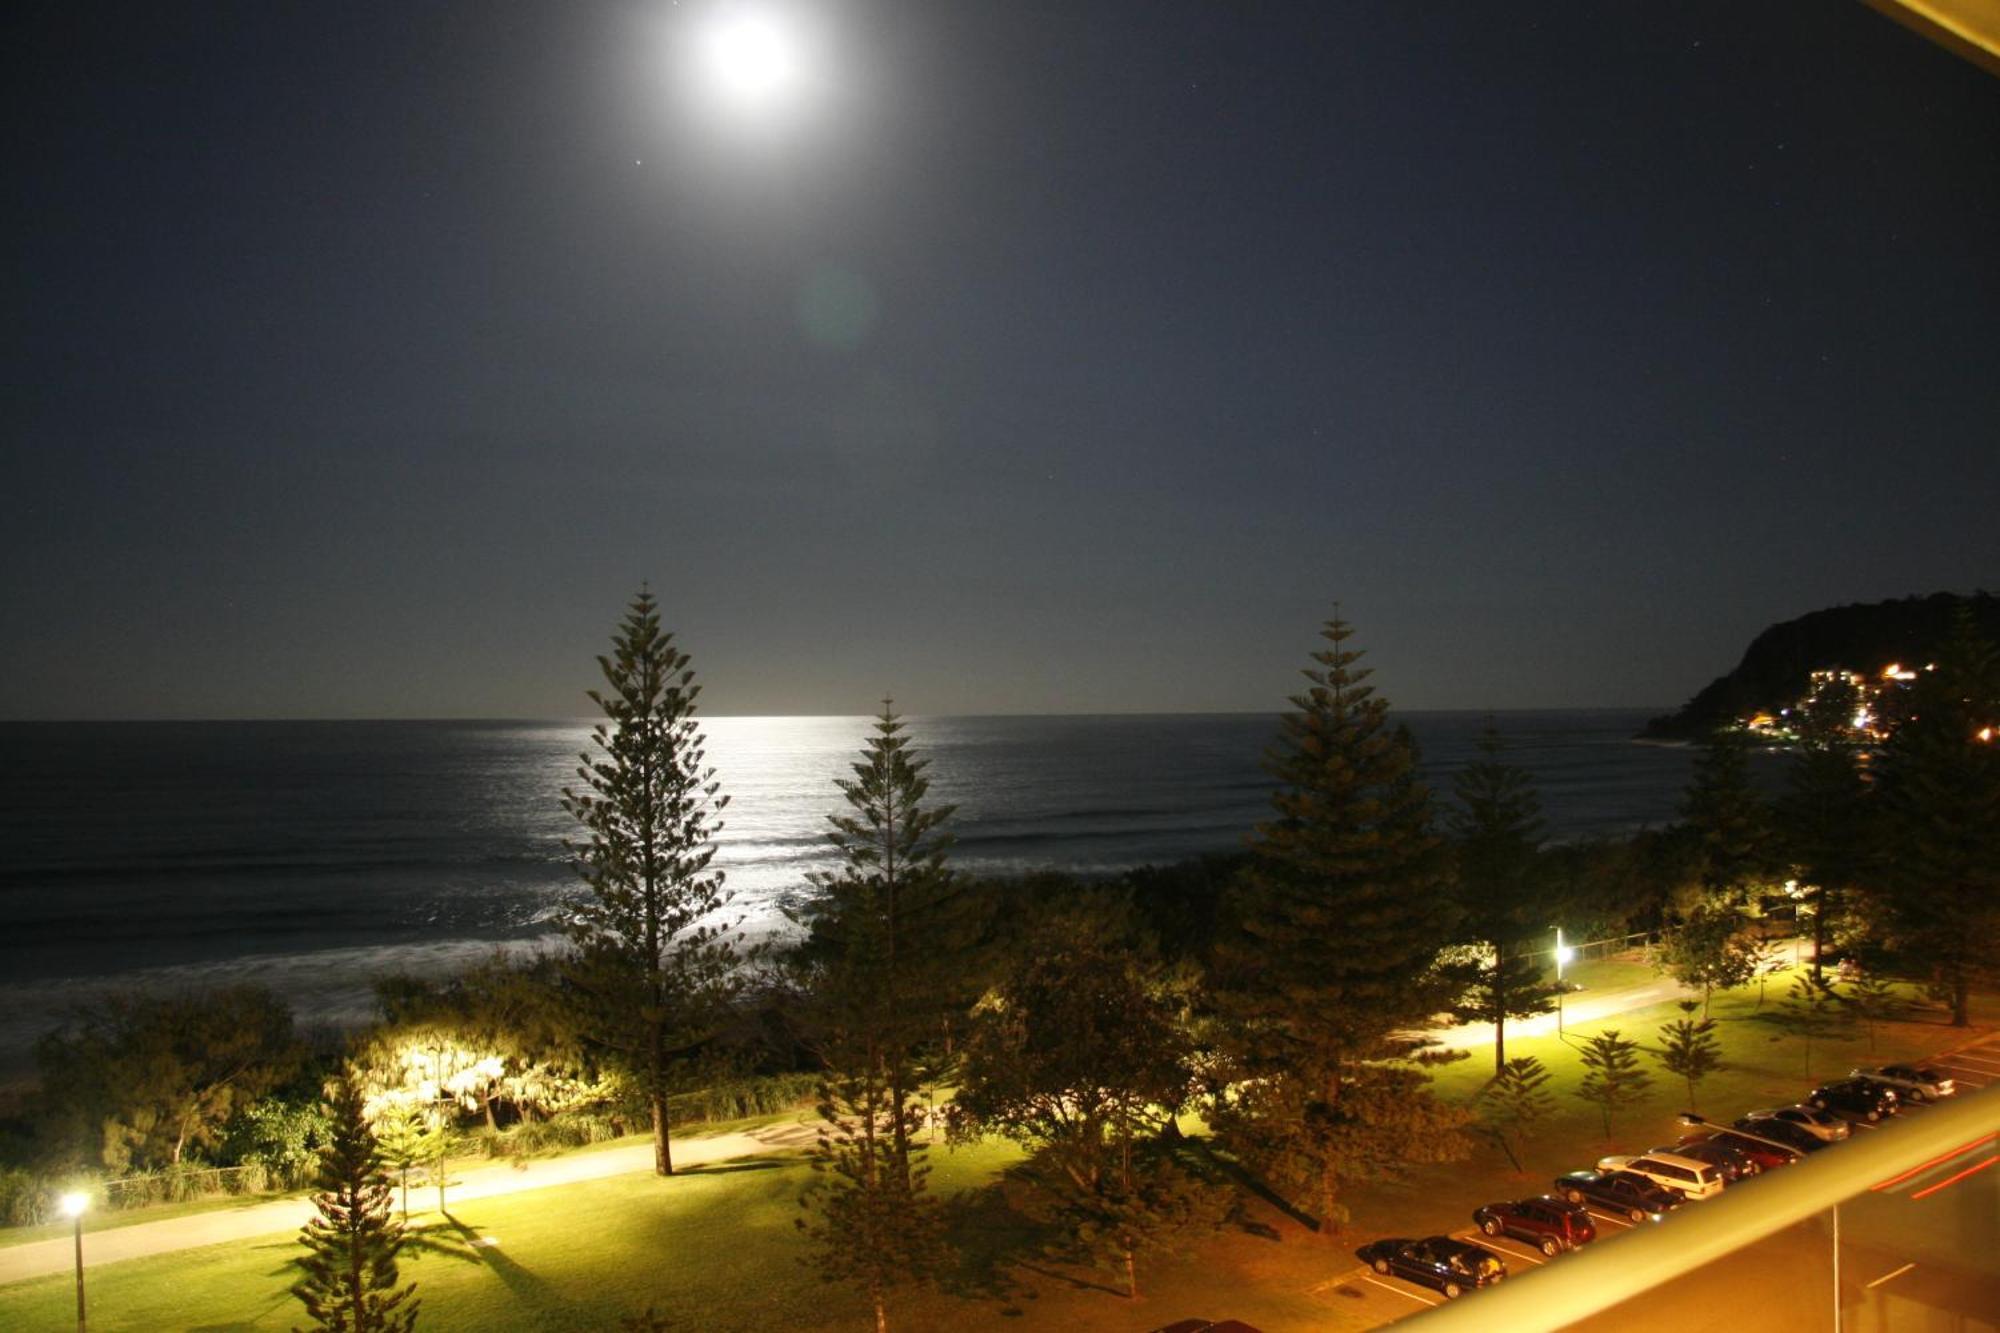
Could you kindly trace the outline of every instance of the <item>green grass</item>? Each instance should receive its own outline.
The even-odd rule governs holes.
[[[934,1189],[951,1209],[963,1266],[948,1291],[895,1298],[891,1326],[972,1332],[1033,1327],[1143,1331],[1191,1315],[1240,1318],[1269,1332],[1362,1328],[1361,1304],[1327,1281],[1352,1267],[1352,1247],[1382,1233],[1419,1234],[1461,1227],[1481,1201],[1542,1191],[1550,1177],[1615,1149],[1643,1148],[1675,1137],[1686,1089],[1655,1066],[1651,1097],[1619,1116],[1607,1141],[1595,1107],[1573,1096],[1582,1071],[1575,1046],[1604,1026],[1651,1045],[1661,1023],[1680,1015],[1671,1003],[1571,1028],[1566,1038],[1510,1038],[1509,1055],[1536,1054],[1551,1070],[1558,1109],[1527,1148],[1528,1171],[1516,1174],[1498,1150],[1483,1144],[1469,1162],[1421,1170],[1409,1181],[1351,1191],[1354,1222],[1343,1236],[1319,1236],[1254,1201],[1243,1225],[1227,1229],[1188,1257],[1141,1263],[1142,1300],[1134,1304],[1109,1291],[1100,1277],[1037,1260],[1026,1225],[1004,1203],[995,1182],[1019,1153],[1000,1142],[935,1153]],[[652,1305],[679,1327],[710,1329],[866,1329],[872,1321],[856,1295],[821,1284],[803,1264],[796,1200],[811,1171],[793,1156],[758,1158],[691,1171],[666,1182],[643,1173],[464,1203],[442,1227],[434,1213],[417,1215],[433,1248],[410,1258],[404,1273],[421,1284],[424,1329],[615,1329],[618,1316]],[[93,1329],[279,1329],[292,1327],[301,1309],[288,1293],[296,1242],[284,1235],[106,1266],[89,1274]],[[1700,1086],[1700,1109],[1719,1117],[1796,1099],[1816,1079],[1842,1073],[1852,1064],[1928,1054],[1966,1039],[1930,1011],[1878,1031],[1873,1053],[1862,1031],[1816,1043],[1810,1080],[1801,1043],[1768,1018],[1788,982],[1779,980],[1760,1014],[1754,992],[1718,997],[1715,1008],[1729,1066]],[[0,1329],[64,1329],[73,1315],[71,1279],[63,1274],[0,1288]],[[1470,1099],[1492,1070],[1489,1051],[1438,1071],[1439,1091],[1454,1100]],[[2000,1023],[2000,997],[1982,996],[1974,1016],[1984,1026]]]
[[[793,1223],[810,1170],[798,1156],[750,1159],[686,1173],[668,1182],[640,1174],[466,1203],[440,1226],[434,1213],[417,1217],[430,1248],[406,1260],[403,1276],[419,1283],[423,1329],[577,1330],[615,1327],[618,1316],[652,1306],[676,1326],[708,1330],[865,1329],[873,1322],[857,1295],[821,1284],[801,1261],[806,1251]],[[1142,1330],[1190,1313],[1223,1313],[1215,1297],[1219,1282],[1231,1290],[1225,1311],[1271,1329],[1349,1327],[1311,1286],[1349,1265],[1345,1250],[1274,1217],[1217,1238],[1197,1258],[1145,1264],[1141,1271],[1147,1294],[1136,1304],[1104,1288],[1101,1278],[1039,1262],[1026,1248],[1032,1238],[989,1186],[1019,1154],[1010,1144],[991,1143],[935,1153],[934,1189],[950,1208],[964,1263],[948,1291],[897,1296],[892,1321],[900,1328],[1019,1329],[1022,1325]],[[301,1310],[288,1291],[297,1246],[288,1235],[109,1265],[89,1274],[90,1323],[95,1330],[289,1329]],[[72,1279],[65,1274],[0,1287],[0,1328],[62,1328],[72,1316]]]
[[[89,1227],[94,1232],[186,1216],[240,1210],[283,1199],[301,1197],[311,1191],[307,1190],[246,1195],[217,1195],[170,1204],[159,1204],[127,1209],[98,1209],[91,1214]],[[675,1143],[804,1122],[811,1118],[811,1111],[795,1109],[724,1121],[697,1122],[674,1132]],[[36,1226],[0,1227],[0,1249],[69,1235],[72,1225],[64,1220]],[[540,1158],[593,1154],[650,1142],[650,1134],[633,1134],[559,1152],[540,1154]],[[451,1173],[503,1164],[510,1159],[490,1158],[478,1153],[450,1158]]]
[[[1591,992],[1599,992],[1646,984],[1658,979],[1660,974],[1649,964],[1622,958],[1575,962],[1564,969],[1564,980]]]

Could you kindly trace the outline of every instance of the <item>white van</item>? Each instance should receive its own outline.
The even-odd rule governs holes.
[[[1599,1160],[1599,1171],[1623,1170],[1642,1176],[1691,1200],[1704,1200],[1722,1193],[1725,1182],[1721,1172],[1712,1164],[1674,1154],[1654,1152],[1639,1156],[1610,1156]]]

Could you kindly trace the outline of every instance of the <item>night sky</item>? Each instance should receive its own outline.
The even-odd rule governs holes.
[[[0,483],[0,717],[545,716],[583,713],[593,662],[630,593],[649,578],[719,713],[863,713],[888,689],[914,713],[1276,709],[1337,598],[1398,707],[1672,706],[1727,667],[1765,624],[1838,603],[2000,582],[2000,82],[1855,3],[842,3],[773,5],[809,46],[790,97],[758,109],[723,102],[697,62],[715,5],[688,3],[63,3],[10,6],[5,20],[7,357]]]

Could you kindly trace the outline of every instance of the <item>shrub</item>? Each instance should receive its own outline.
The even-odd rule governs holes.
[[[237,1180],[223,1186],[229,1193],[254,1193],[269,1188],[300,1188],[312,1180],[318,1153],[328,1138],[329,1122],[325,1108],[316,1102],[296,1103],[273,1097],[254,1103],[232,1122],[224,1142],[224,1159],[245,1167],[240,1177],[258,1181],[254,1186]]]
[[[819,1076],[808,1073],[787,1073],[719,1082],[669,1098],[670,1112],[678,1123],[721,1121],[779,1112],[814,1103]]]

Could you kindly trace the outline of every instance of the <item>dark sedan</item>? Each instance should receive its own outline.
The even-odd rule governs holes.
[[[1829,1146],[1826,1141],[1797,1126],[1766,1114],[1752,1113],[1734,1121],[1734,1127],[1745,1133],[1776,1141],[1803,1154],[1815,1153]]]
[[[1499,1257],[1481,1247],[1440,1235],[1422,1239],[1390,1238],[1371,1243],[1357,1251],[1357,1257],[1381,1274],[1392,1274],[1437,1290],[1448,1298],[1456,1298],[1464,1291],[1497,1283],[1506,1277],[1506,1267]]]
[[[1488,1236],[1510,1236],[1536,1246],[1549,1256],[1573,1249],[1596,1238],[1596,1230],[1586,1208],[1546,1195],[1529,1199],[1488,1204],[1474,1211],[1472,1220]]]
[[[1659,1146],[1648,1150],[1649,1153],[1665,1153],[1689,1158],[1715,1167],[1722,1175],[1725,1181],[1732,1184],[1742,1179],[1758,1174],[1762,1168],[1758,1162],[1740,1148],[1714,1138],[1692,1138],[1675,1144]]]
[[[1620,1213],[1635,1222],[1650,1218],[1657,1221],[1667,1213],[1682,1206],[1684,1200],[1678,1193],[1663,1188],[1640,1176],[1627,1172],[1614,1170],[1609,1172],[1579,1171],[1557,1177],[1554,1182],[1555,1190],[1561,1197],[1574,1204],[1594,1203],[1608,1211]]]
[[[1831,1110],[1875,1122],[1900,1110],[1900,1098],[1895,1088],[1864,1078],[1851,1077],[1824,1084],[1814,1090],[1806,1100],[1807,1104],[1817,1109]]]
[[[1717,1144],[1740,1154],[1749,1161],[1754,1169],[1749,1174],[1770,1170],[1793,1163],[1801,1158],[1802,1154],[1799,1150],[1773,1143],[1765,1143],[1745,1136],[1727,1127],[1717,1127],[1713,1134],[1694,1134],[1683,1136],[1679,1150],[1684,1152],[1687,1147],[1706,1143]]]

